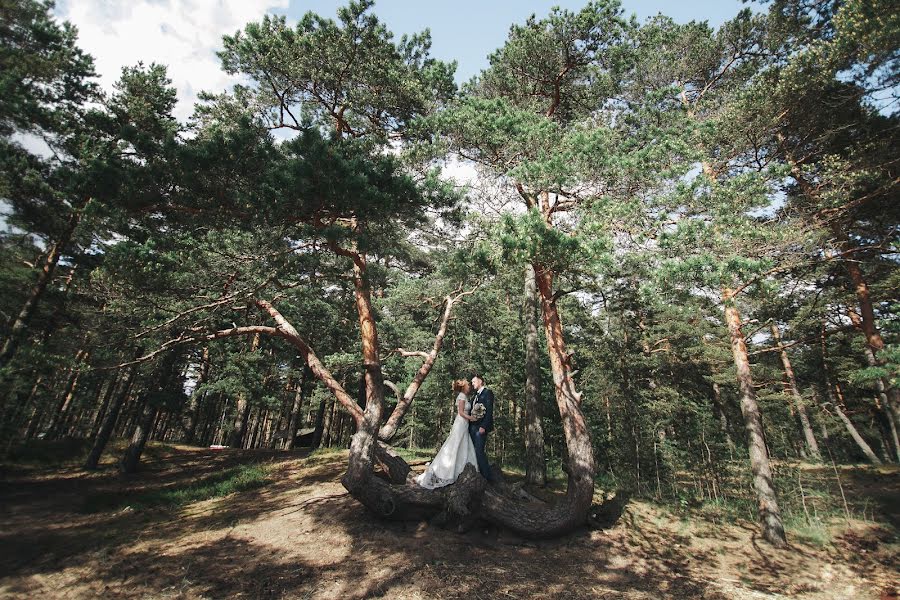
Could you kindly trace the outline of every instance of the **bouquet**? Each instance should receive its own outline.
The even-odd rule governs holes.
[[[471,415],[475,420],[479,420],[484,417],[486,410],[484,404],[478,403],[472,407]]]

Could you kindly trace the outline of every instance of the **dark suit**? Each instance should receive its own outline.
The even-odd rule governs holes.
[[[472,409],[477,404],[482,404],[485,409],[485,413],[482,418],[469,424],[469,432],[474,444],[479,471],[488,481],[493,481],[493,476],[486,456],[485,449],[487,437],[488,433],[493,430],[493,413],[494,397],[493,392],[484,386],[479,393],[478,391],[472,401]],[[479,432],[479,428],[485,428],[485,434]]]

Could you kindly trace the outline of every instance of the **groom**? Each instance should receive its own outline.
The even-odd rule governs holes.
[[[479,374],[472,376],[471,382],[476,393],[472,403],[472,409],[478,404],[482,404],[486,410],[483,418],[469,423],[469,433],[473,441],[479,472],[489,481],[495,481],[485,453],[486,442],[488,433],[493,430],[493,413],[494,395],[492,391],[485,386],[484,378]]]

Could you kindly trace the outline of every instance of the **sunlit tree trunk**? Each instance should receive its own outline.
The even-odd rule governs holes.
[[[763,529],[763,537],[772,544],[779,547],[786,544],[784,528],[778,504],[770,462],[766,448],[761,415],[753,384],[746,342],[741,327],[740,315],[729,288],[723,288],[723,299],[725,315],[730,337],[733,358],[737,374],[737,379],[740,395],[740,405],[748,437],[748,447],[755,490],[757,494],[759,518]]]

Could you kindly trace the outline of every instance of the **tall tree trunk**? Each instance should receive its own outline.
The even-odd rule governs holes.
[[[568,476],[568,482],[565,500],[551,508],[532,511],[526,507],[500,501],[500,496],[490,488],[485,491],[483,505],[486,512],[493,520],[521,532],[531,531],[530,535],[553,536],[577,528],[586,522],[593,498],[595,465],[589,430],[581,408],[582,394],[575,389],[570,353],[566,349],[562,323],[553,289],[554,273],[540,263],[533,263],[537,287],[541,301],[542,317],[553,379],[556,399],[562,422],[567,449],[566,465]]]
[[[97,411],[93,417],[90,430],[88,436],[91,440],[95,439],[98,432],[102,424],[115,392],[122,382],[122,370],[118,369],[113,377],[110,379]]]
[[[236,406],[233,427],[229,437],[227,445],[233,448],[242,448],[247,428],[247,425],[251,407],[244,392],[239,392]],[[260,341],[260,333],[253,334],[251,345],[250,352],[254,352],[258,349]]]
[[[299,422],[300,414],[303,408],[305,387],[309,372],[308,366],[304,365],[296,387],[293,404],[291,410],[287,431],[288,437],[286,441],[285,450],[292,450],[299,427]]]
[[[105,449],[114,429],[122,407],[131,391],[136,374],[140,365],[133,365],[125,381],[103,420],[103,423],[94,439],[94,443],[85,463],[84,468],[89,470],[96,469],[103,452]],[[141,352],[138,352],[135,357],[139,356]]]
[[[61,437],[64,433],[63,426],[71,403],[74,398],[81,372],[78,362],[86,361],[90,354],[90,350],[82,349],[76,352],[75,358],[68,381],[65,388],[57,410],[54,415],[48,433],[48,437],[53,438]]]
[[[543,487],[546,483],[546,462],[544,456],[544,444],[541,415],[540,390],[540,377],[538,323],[538,312],[540,304],[535,277],[534,267],[529,263],[525,269],[524,309],[525,313],[525,370],[526,374],[525,397],[525,428],[526,480],[527,484]]]
[[[766,449],[761,416],[753,384],[745,338],[741,328],[740,316],[730,288],[723,288],[723,299],[725,316],[729,331],[732,351],[740,393],[740,404],[748,437],[748,446],[755,487],[757,493],[759,516],[763,531],[763,537],[775,546],[780,547],[786,544],[785,534],[774,485],[768,454]]]
[[[794,372],[788,355],[786,349],[782,346],[780,331],[777,325],[773,323],[771,329],[775,343],[779,350],[780,355],[785,374],[801,425],[805,441],[809,451],[813,459],[819,462],[822,460],[821,454],[813,432],[803,399],[799,391]]]
[[[313,438],[312,436],[311,447],[313,449],[319,448],[322,444],[325,427],[325,416],[327,409],[327,398],[321,397],[315,420]]]
[[[208,381],[211,366],[209,356],[209,350],[208,346],[204,346],[202,351],[201,364],[197,382],[197,387],[191,397],[187,412],[187,417],[188,421],[185,427],[185,442],[188,444],[193,444],[196,436],[196,432],[199,420],[202,412],[204,401],[207,395],[204,391],[195,391]]]
[[[874,308],[868,286],[857,261],[852,259],[843,261],[853,284],[860,310],[858,315],[854,315],[854,311],[850,311],[850,317],[854,324],[860,328],[865,336],[867,347],[867,361],[870,355],[875,365],[882,366],[885,362],[877,356],[884,347],[884,341],[878,329],[875,317]],[[890,380],[882,379],[880,387],[884,387],[888,417],[894,421],[895,428],[900,428],[900,388],[890,384]],[[847,237],[843,232],[837,231],[838,235],[846,247],[849,243]]]
[[[865,336],[867,344],[876,353],[884,348],[884,342],[878,330],[875,319],[874,310],[868,286],[856,261],[852,259],[844,260],[845,265],[853,283],[856,296],[859,303],[861,320],[861,328]]]
[[[356,252],[352,255],[354,274],[354,295],[360,327],[366,398],[366,405],[356,433],[351,440],[348,468],[341,482],[348,491],[365,505],[380,504],[382,498],[373,498],[370,494],[371,489],[366,484],[373,477],[374,455],[378,430],[382,419],[384,391],[383,376],[380,359],[377,327],[371,303],[371,297],[365,256]]]
[[[143,451],[147,442],[159,409],[153,402],[148,402],[143,416],[133,434],[129,445],[120,463],[120,470],[125,474],[132,473],[136,471]]]
[[[717,382],[713,382],[712,387],[714,408],[717,413],[721,432],[725,435],[727,444],[729,451],[729,458],[733,460],[736,446],[731,434],[731,428],[722,400],[720,387]]]
[[[13,443],[17,441],[18,435],[21,429],[23,416],[28,406],[34,404],[31,417],[28,422],[23,440],[29,440],[33,435],[32,425],[36,428],[36,424],[42,416],[43,410],[43,405],[34,401],[44,376],[40,374],[34,381],[27,397],[20,400],[18,406],[15,407],[10,416],[8,426],[8,432],[3,432],[7,437],[7,451],[11,448]]]
[[[6,365],[14,357],[19,346],[26,333],[35,312],[52,278],[60,257],[70,242],[75,230],[81,219],[83,202],[72,210],[65,228],[53,244],[42,262],[37,280],[31,289],[25,302],[12,325],[10,333],[0,349],[0,368]]]

